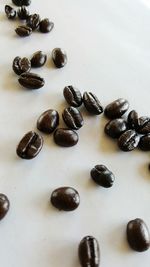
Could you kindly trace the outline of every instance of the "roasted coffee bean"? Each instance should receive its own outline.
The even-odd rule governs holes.
[[[33,73],[29,73],[27,72],[22,74],[21,74],[18,80],[20,84],[24,87],[25,87],[29,89],[38,89],[44,86],[45,82],[43,78],[42,78],[38,75]]]
[[[92,114],[97,115],[101,114],[103,112],[103,108],[100,102],[96,96],[97,95],[92,94],[94,93],[89,92],[85,92],[83,95],[83,101],[84,105],[88,112]]]
[[[41,114],[42,115],[38,118],[37,123],[37,128],[41,131],[48,134],[52,133],[57,127],[59,123],[59,115],[57,111],[55,110],[49,109],[51,110],[48,110]]]
[[[105,166],[103,165],[96,165],[91,171],[91,177],[97,184],[106,188],[108,188],[112,186],[114,182],[115,178],[114,174]]]
[[[64,110],[62,116],[64,121],[69,128],[77,130],[78,129],[82,127],[84,123],[82,115],[78,109],[74,107],[69,107],[65,109]]]
[[[79,245],[78,251],[80,263],[82,267],[98,267],[100,263],[100,250],[98,242],[93,236],[85,236],[81,241]]]
[[[54,50],[53,48],[52,55],[52,59],[54,63],[54,64],[57,68],[61,68],[65,66],[67,62],[67,55],[65,51],[64,51],[60,48],[55,48]]]
[[[33,14],[29,16],[27,20],[27,26],[29,27],[33,30],[37,29],[39,25],[40,21],[40,17],[39,14]]]
[[[21,6],[18,10],[17,12],[18,16],[21,20],[26,20],[29,16],[29,11],[26,6]]]
[[[61,128],[58,128],[54,133],[54,140],[57,145],[65,147],[69,147],[73,146],[77,144],[79,137],[78,139],[78,134],[73,130]]]
[[[32,31],[32,29],[30,27],[23,25],[19,26],[18,26],[15,30],[17,34],[21,37],[26,37],[30,35],[31,35]]]
[[[118,145],[121,150],[126,151],[130,151],[136,148],[138,145],[140,138],[138,134],[133,130],[128,130],[122,134],[119,138],[118,141]]]
[[[76,209],[79,206],[80,200],[79,194],[74,188],[70,187],[60,187],[53,191],[51,195],[51,202],[54,207],[60,210],[67,211],[72,211]]]
[[[6,195],[5,195],[1,193],[0,194],[0,220],[2,220],[4,218],[8,211],[10,206],[10,204],[9,200]]]
[[[142,116],[144,117],[140,117],[138,120],[138,125],[137,132],[141,134],[149,134],[150,132],[150,117]]]
[[[32,131],[31,131],[26,134],[25,134],[19,143],[17,147],[16,152],[18,156],[24,159],[31,159],[37,156],[41,150],[43,145],[43,138],[38,134]]]
[[[31,59],[31,66],[36,68],[37,67],[41,67],[45,64],[47,59],[47,55],[45,54],[41,51],[38,51],[34,53]]]
[[[138,126],[138,113],[134,110],[132,110],[128,115],[127,121],[128,123],[129,128],[132,129],[136,130]]]
[[[82,96],[80,91],[76,88],[72,86],[66,86],[63,91],[64,97],[69,105],[74,107],[78,107],[81,106],[82,102]]]
[[[28,60],[25,56],[24,58],[16,57],[15,58],[13,61],[12,67],[14,71],[17,75],[20,75],[25,72],[29,72],[31,68],[31,64],[30,60]]]
[[[121,134],[127,130],[127,124],[125,120],[120,118],[119,119],[115,119],[108,122],[105,127],[105,133],[109,136],[113,138],[119,138]]]
[[[13,3],[18,6],[24,6],[22,5],[27,6],[31,4],[31,0],[12,0]]]
[[[149,230],[147,226],[143,220],[138,218],[137,219],[131,220],[127,225],[127,239],[129,244],[132,249],[136,251],[141,252],[148,250],[150,246],[150,237]]]
[[[10,6],[9,5],[5,5],[5,12],[8,19],[14,19],[16,17],[16,13],[15,9],[14,9]]]
[[[107,105],[104,111],[105,115],[109,118],[112,119],[119,118],[128,110],[129,106],[129,102],[126,100],[122,98],[120,98]]]
[[[139,148],[144,151],[150,151],[150,134],[148,134],[146,135],[141,137],[140,140],[139,144]]]
[[[52,22],[47,18],[46,18],[42,20],[41,21],[39,25],[39,28],[40,32],[44,33],[48,33],[48,32],[52,31],[52,30],[54,27],[54,23]]]

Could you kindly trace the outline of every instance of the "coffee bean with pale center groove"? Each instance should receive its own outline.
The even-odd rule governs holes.
[[[73,86],[66,86],[63,91],[63,94],[65,99],[69,105],[74,107],[78,107],[82,105],[82,97],[81,93],[78,89]]]
[[[45,82],[44,79],[37,74],[31,73],[26,72],[26,73],[21,74],[18,80],[21,85],[26,88],[31,89],[38,89],[44,86]]]
[[[137,132],[141,134],[149,134],[150,132],[150,117],[144,116],[143,116],[139,118],[138,121],[138,125]]]
[[[110,119],[113,119],[122,117],[122,116],[129,108],[129,102],[126,100],[122,98],[120,98],[107,105],[104,111],[105,115]]]
[[[78,135],[74,130],[62,128],[58,128],[54,133],[54,140],[57,145],[64,147],[70,147],[76,145],[78,143],[78,139],[79,139]]]
[[[52,109],[48,110],[42,113],[40,117],[38,118],[37,125],[38,130],[40,130],[42,132],[49,134],[53,132],[57,127],[59,123],[59,115],[57,111]]]
[[[83,118],[81,113],[77,108],[73,107],[69,107],[65,109],[64,110],[62,114],[63,119],[67,126],[72,129],[77,130],[82,127],[84,123]]]
[[[99,100],[96,95],[90,92],[84,92],[83,97],[83,102],[85,107],[88,112],[94,115],[98,115],[102,113],[103,112],[103,108]]]
[[[21,37],[27,37],[31,35],[32,31],[33,30],[29,27],[24,25],[20,25],[22,26],[18,26],[15,30],[15,31],[17,34],[18,35]]]
[[[39,14],[33,14],[28,17],[26,22],[28,27],[30,27],[33,31],[37,29],[39,25],[40,21],[40,17]]]
[[[127,151],[131,151],[135,149],[138,145],[140,138],[138,134],[133,130],[129,130],[125,131],[119,138],[118,141],[118,145],[121,150],[127,152]]]
[[[100,263],[100,250],[99,245],[97,239],[92,236],[85,236],[81,241],[79,245],[78,252],[80,263],[82,267],[98,267]]]

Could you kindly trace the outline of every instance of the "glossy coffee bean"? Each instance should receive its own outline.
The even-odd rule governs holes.
[[[115,119],[110,121],[106,124],[105,129],[104,129],[106,134],[111,137],[114,138],[119,138],[121,134],[127,130],[127,124],[125,120],[120,118],[119,119]]]
[[[0,220],[2,220],[6,215],[9,209],[10,205],[9,198],[8,200],[7,196],[1,193],[0,194]]]
[[[31,35],[32,31],[32,29],[30,27],[23,25],[19,26],[15,29],[15,31],[17,34],[18,35],[21,37],[26,37]]]
[[[80,91],[76,88],[72,86],[66,86],[63,91],[63,94],[65,99],[70,106],[77,107],[81,106],[82,102],[82,96]]]
[[[146,151],[150,151],[150,134],[146,134],[148,135],[145,135],[140,138],[139,147],[141,150]]]
[[[149,134],[150,132],[150,117],[142,116],[144,117],[140,117],[138,120],[138,125],[137,132],[141,134]]]
[[[58,68],[60,68],[64,67],[67,63],[67,55],[65,51],[60,48],[55,48],[54,50],[53,48],[52,55],[52,61],[53,59],[54,65]]]
[[[58,128],[54,133],[54,140],[57,145],[64,147],[70,147],[76,145],[78,142],[78,134],[73,130],[61,128]]]
[[[8,19],[14,19],[16,17],[16,13],[15,9],[8,5],[5,5],[5,12]]]
[[[27,7],[25,6],[21,6],[18,10],[17,12],[19,19],[24,20],[26,20],[29,16],[29,11]]]
[[[96,183],[99,185],[104,187],[107,188],[111,187],[113,185],[115,178],[114,174],[105,166],[103,165],[96,165],[91,171],[91,177],[94,181]]]
[[[29,6],[31,4],[31,0],[12,0],[13,3],[18,6]]]
[[[69,107],[65,109],[64,110],[62,116],[64,121],[69,128],[77,130],[82,127],[84,123],[82,115],[78,109],[74,107]]]
[[[45,82],[43,78],[42,78],[38,75],[33,73],[29,73],[28,72],[21,74],[18,80],[21,85],[26,88],[31,89],[38,89],[44,86]]]
[[[38,119],[37,124],[37,128],[41,131],[48,134],[52,133],[57,127],[59,123],[59,115],[57,111],[55,110],[49,109],[51,110],[48,110],[42,113],[40,117]]]
[[[128,130],[122,134],[119,138],[118,141],[118,145],[121,150],[126,152],[127,151],[131,151],[137,147],[140,139],[139,135],[133,130]]]
[[[138,113],[134,110],[132,110],[128,115],[127,121],[128,123],[129,128],[132,129],[136,130],[138,126]]]
[[[41,19],[39,26],[39,28],[40,32],[44,33],[48,33],[48,32],[52,31],[52,30],[54,27],[54,23],[52,22],[47,18],[46,18],[42,20]]]
[[[51,202],[54,207],[60,210],[67,211],[72,211],[76,209],[79,206],[80,200],[79,194],[74,188],[70,187],[60,187],[53,191],[51,195]]]
[[[41,150],[43,146],[43,138],[38,134],[32,131],[31,131],[26,134],[25,134],[19,143],[17,147],[16,152],[18,156],[24,159],[31,159],[37,156]]]
[[[78,252],[80,263],[82,267],[98,267],[100,263],[100,250],[98,242],[93,236],[85,236],[81,241],[79,245]]]
[[[31,68],[31,64],[30,60],[28,60],[25,56],[24,58],[16,57],[15,58],[13,61],[12,67],[14,71],[17,75],[20,75],[25,72],[29,72]]]
[[[120,118],[129,108],[129,102],[126,100],[122,98],[120,98],[107,105],[106,107],[104,111],[104,112],[106,116],[107,117],[111,119]]]
[[[150,237],[149,230],[147,226],[143,220],[138,218],[137,219],[131,220],[127,225],[127,239],[129,244],[132,249],[136,251],[141,252],[148,250],[150,246]]]
[[[83,95],[83,101],[84,105],[88,112],[92,114],[97,115],[101,114],[103,112],[103,108],[100,102],[96,96],[97,95],[92,94],[94,93],[89,92],[85,92]]]
[[[41,67],[45,64],[47,59],[47,55],[45,54],[41,51],[38,51],[34,53],[31,59],[31,66],[37,68],[37,67]]]
[[[39,14],[33,14],[29,16],[26,22],[28,27],[29,27],[33,30],[36,30],[38,27],[40,22],[40,18]]]

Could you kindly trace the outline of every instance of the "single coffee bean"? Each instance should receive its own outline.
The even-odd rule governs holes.
[[[14,19],[16,17],[16,13],[15,9],[8,5],[5,5],[5,12],[8,19]]]
[[[47,55],[45,54],[41,51],[38,51],[34,53],[31,59],[31,66],[37,68],[37,67],[41,67],[45,64],[47,59]]]
[[[48,33],[48,32],[52,31],[52,30],[54,27],[54,23],[52,22],[47,18],[46,18],[42,20],[41,21],[39,25],[39,28],[40,32],[44,33]]]
[[[65,109],[64,110],[62,116],[64,121],[69,128],[77,130],[82,127],[84,123],[82,115],[78,109],[74,107],[69,107]]]
[[[52,59],[54,63],[54,64],[57,68],[61,68],[65,66],[67,63],[67,55],[65,51],[64,51],[60,48],[55,48],[54,50],[53,48],[52,55]]]
[[[144,117],[140,117],[138,120],[138,125],[137,132],[141,134],[149,134],[150,132],[150,117],[142,116]]]
[[[54,133],[54,140],[57,145],[65,147],[70,147],[76,145],[78,142],[78,134],[73,130],[61,128],[58,128]]]
[[[5,195],[1,193],[0,194],[0,220],[2,220],[4,218],[8,211],[10,206],[10,204],[9,200],[6,195]]]
[[[43,146],[43,138],[38,134],[32,131],[31,131],[26,134],[25,134],[19,143],[17,147],[16,152],[18,156],[24,159],[31,159],[37,156],[41,150]]]
[[[103,108],[100,102],[96,96],[97,95],[92,94],[94,93],[89,92],[85,92],[83,95],[83,101],[84,105],[88,112],[92,113],[90,114],[98,115],[102,113],[103,112]]]
[[[132,110],[128,115],[127,121],[128,123],[129,128],[136,130],[138,126],[138,113],[134,110]]]
[[[18,6],[29,6],[31,4],[31,0],[12,0],[13,3]]]
[[[91,177],[97,184],[106,188],[108,188],[112,186],[114,182],[115,178],[114,174],[105,166],[103,165],[96,165],[91,171]]]
[[[122,134],[119,138],[118,141],[118,145],[121,150],[126,151],[130,151],[136,148],[138,145],[140,138],[138,134],[133,130],[128,130]]]
[[[127,130],[127,124],[125,120],[120,118],[119,119],[115,119],[110,121],[106,124],[105,129],[104,129],[106,134],[111,137],[114,138],[119,138],[121,134]]]
[[[104,111],[104,112],[106,116],[107,117],[111,119],[120,118],[129,108],[129,102],[126,100],[122,98],[120,98],[107,105],[106,107]]]
[[[31,30],[34,30],[38,28],[40,22],[40,18],[39,14],[33,14],[29,16],[27,20],[27,26],[31,28],[33,29]]]
[[[150,246],[150,237],[149,230],[147,226],[143,220],[138,218],[137,219],[131,220],[127,225],[127,239],[129,244],[132,249],[136,251],[141,252],[148,250]]]
[[[146,134],[148,135],[145,135],[140,138],[139,147],[141,150],[146,151],[150,151],[150,134]]]
[[[38,118],[37,122],[37,126],[38,130],[39,130],[45,133],[49,134],[53,132],[57,127],[59,123],[59,115],[57,111],[55,110],[49,109],[51,110],[48,110],[41,114],[42,115]]]
[[[26,20],[29,16],[29,11],[26,6],[21,6],[18,10],[17,12],[18,16],[21,20]]]
[[[33,73],[29,73],[27,72],[22,74],[21,74],[18,80],[20,84],[24,87],[25,87],[29,89],[38,89],[44,86],[45,82],[43,78],[42,78],[38,75]]]
[[[74,188],[70,187],[60,187],[53,191],[51,195],[51,202],[54,207],[60,210],[67,211],[72,211],[76,209],[79,205],[80,201],[79,193]]]
[[[70,106],[77,107],[81,106],[82,102],[82,96],[80,91],[76,88],[72,86],[66,86],[63,91],[64,98],[65,98],[67,102]]]
[[[12,67],[14,71],[17,75],[20,75],[25,72],[29,72],[31,68],[31,64],[30,59],[29,61],[26,57],[22,58],[21,58],[17,56],[13,61]]]
[[[85,236],[81,241],[79,245],[78,251],[80,263],[82,267],[98,267],[100,263],[100,250],[99,245],[97,239],[92,236]]]
[[[32,29],[30,27],[23,25],[19,26],[15,29],[15,31],[20,37],[26,37],[30,35],[31,35],[32,31]]]

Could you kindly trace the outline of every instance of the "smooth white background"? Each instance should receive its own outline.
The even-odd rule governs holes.
[[[125,232],[127,222],[137,217],[142,217],[150,228],[150,175],[148,171],[149,153],[143,153],[137,150],[130,153],[124,153],[119,151],[115,142],[104,135],[103,130],[107,120],[102,116],[90,116],[82,109],[85,120],[85,126],[79,130],[79,142],[77,146],[65,149],[55,145],[52,136],[44,136],[44,146],[38,157],[29,161],[22,160],[17,157],[15,152],[17,143],[27,131],[36,129],[36,120],[41,113],[52,107],[61,113],[66,104],[62,94],[64,86],[72,84],[82,91],[91,91],[97,95],[104,106],[117,98],[122,97],[128,99],[130,103],[130,109],[136,109],[140,115],[150,115],[149,107],[150,89],[150,0],[74,0],[48,1],[33,0],[29,11],[40,13],[42,18],[47,17],[54,21],[55,27],[51,33],[47,34],[33,33],[30,37],[22,39],[16,36],[14,29],[21,22],[17,21],[8,21],[3,11],[5,4],[11,4],[11,1],[1,0],[0,5],[0,191],[9,197],[11,205],[10,211],[4,220],[0,222],[0,265],[4,267],[79,267],[77,251],[80,240],[86,235],[93,235],[99,240],[101,251],[101,267],[148,267],[150,262],[150,251],[141,254],[133,251],[127,245]],[[36,91],[32,91],[21,88],[18,84],[17,77],[13,72],[11,67],[14,56],[29,57],[37,50],[41,50],[47,53],[48,59],[46,66],[34,71],[45,78],[46,82],[44,87]],[[50,205],[49,200],[51,193],[55,188],[66,185],[75,187],[80,193],[81,203],[78,209],[72,213],[59,212]],[[97,186],[90,179],[90,169],[97,164],[104,164],[114,172],[116,180],[112,189],[105,189]],[[63,69],[55,69],[51,61],[51,50],[56,47],[61,47],[67,51],[68,63]],[[64,127],[62,120],[60,125]]]

